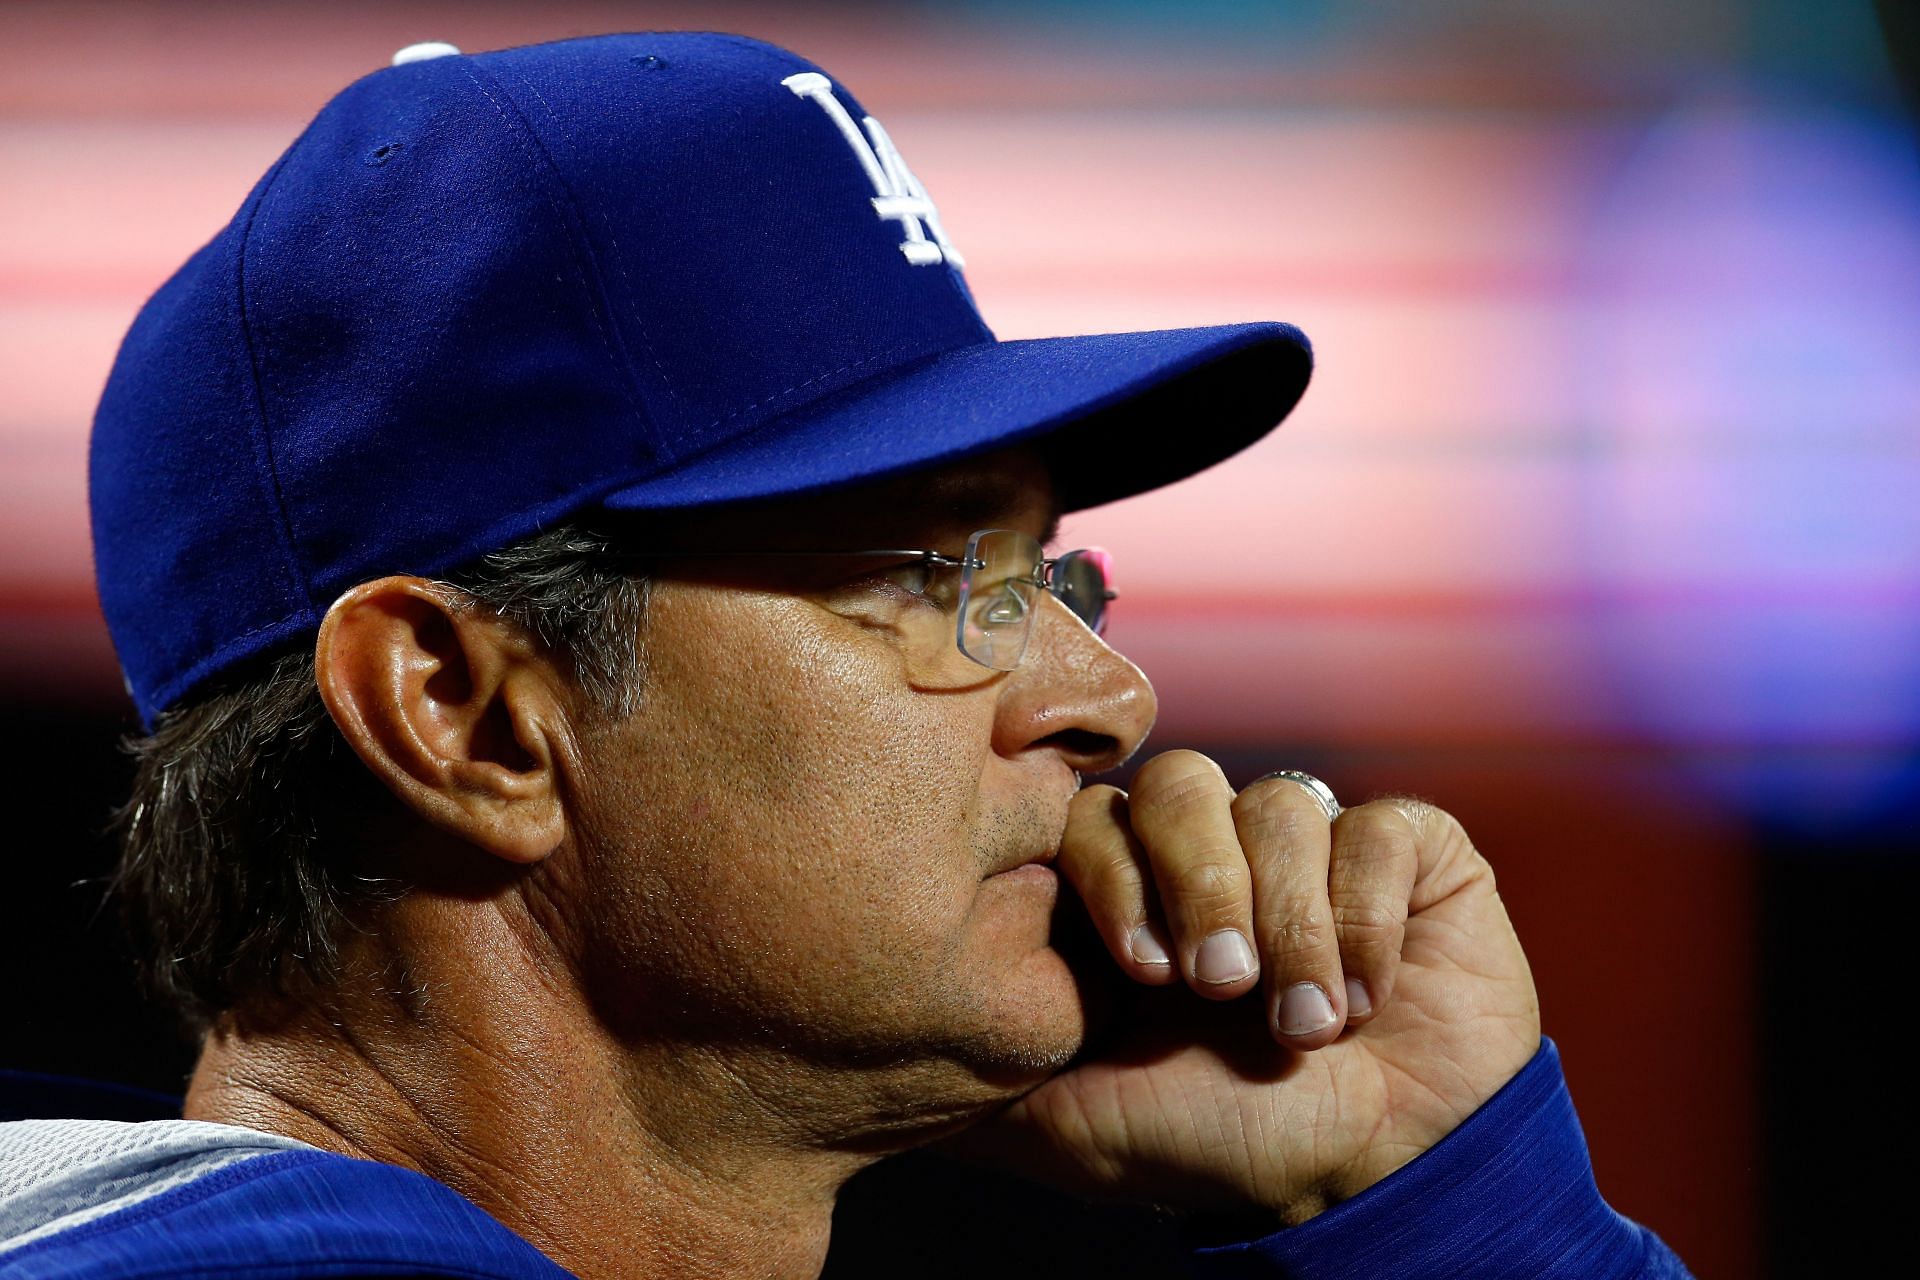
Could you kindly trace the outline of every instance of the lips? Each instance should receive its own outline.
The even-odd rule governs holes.
[[[1052,863],[1058,855],[1059,850],[1057,845],[1041,851],[1023,856],[1017,860],[1005,862],[995,867],[988,875],[998,875],[1030,865],[1043,865]]]

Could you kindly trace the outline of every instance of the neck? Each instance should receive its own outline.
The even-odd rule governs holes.
[[[409,935],[430,941],[401,955],[376,939],[364,946],[333,994],[277,1016],[225,1016],[208,1036],[187,1095],[185,1117],[283,1134],[341,1154],[413,1168],[445,1183],[584,1280],[725,1276],[817,1277],[825,1259],[835,1198],[843,1182],[880,1153],[850,1151],[818,1141],[738,1064],[685,1045],[640,1050],[612,1043],[579,1000],[556,997],[553,976],[497,911],[430,898],[405,904]]]

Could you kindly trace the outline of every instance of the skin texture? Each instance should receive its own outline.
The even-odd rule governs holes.
[[[795,559],[673,562],[655,581],[644,637],[650,670],[637,714],[606,724],[528,636],[412,577],[362,583],[333,604],[315,644],[319,688],[346,741],[399,801],[404,820],[369,848],[416,886],[354,938],[342,986],[281,1008],[235,1011],[207,1039],[185,1114],[280,1132],[344,1153],[411,1166],[447,1182],[580,1276],[817,1276],[839,1186],[884,1153],[939,1141],[957,1155],[1039,1173],[1076,1192],[1198,1209],[1274,1229],[1358,1192],[1445,1135],[1523,1066],[1540,1042],[1532,982],[1486,866],[1452,818],[1415,800],[1378,800],[1328,820],[1305,790],[1279,779],[1234,793],[1211,760],[1178,750],[1145,762],[1129,794],[1080,781],[1135,754],[1158,712],[1146,677],[1047,595],[1023,665],[1005,673],[931,653],[913,576],[875,577],[876,562]],[[862,487],[676,520],[672,546],[960,549],[977,527],[1048,528],[1052,486],[1036,454],[1014,449]],[[1194,968],[1203,938],[1228,927],[1253,940],[1260,966],[1237,981],[1207,982]],[[1283,991],[1312,980],[1333,994],[1335,1024],[1300,1038],[1273,1026]],[[1172,960],[1141,964],[1129,941],[1149,921]],[[1349,1019],[1345,977],[1365,981],[1374,1011]]]

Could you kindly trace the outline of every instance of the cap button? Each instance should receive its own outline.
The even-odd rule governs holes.
[[[392,66],[398,66],[448,56],[460,55],[461,50],[450,43],[434,41],[410,44],[400,49],[393,55]]]

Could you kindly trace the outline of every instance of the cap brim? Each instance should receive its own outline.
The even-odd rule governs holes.
[[[656,511],[803,494],[937,464],[1020,442],[1037,443],[1050,464],[1062,512],[1100,505],[1184,479],[1242,450],[1275,428],[1297,403],[1310,377],[1312,361],[1308,340],[1291,324],[1265,323],[995,342],[960,348],[850,386],[681,463],[669,472],[617,490],[602,500],[613,511]]]

